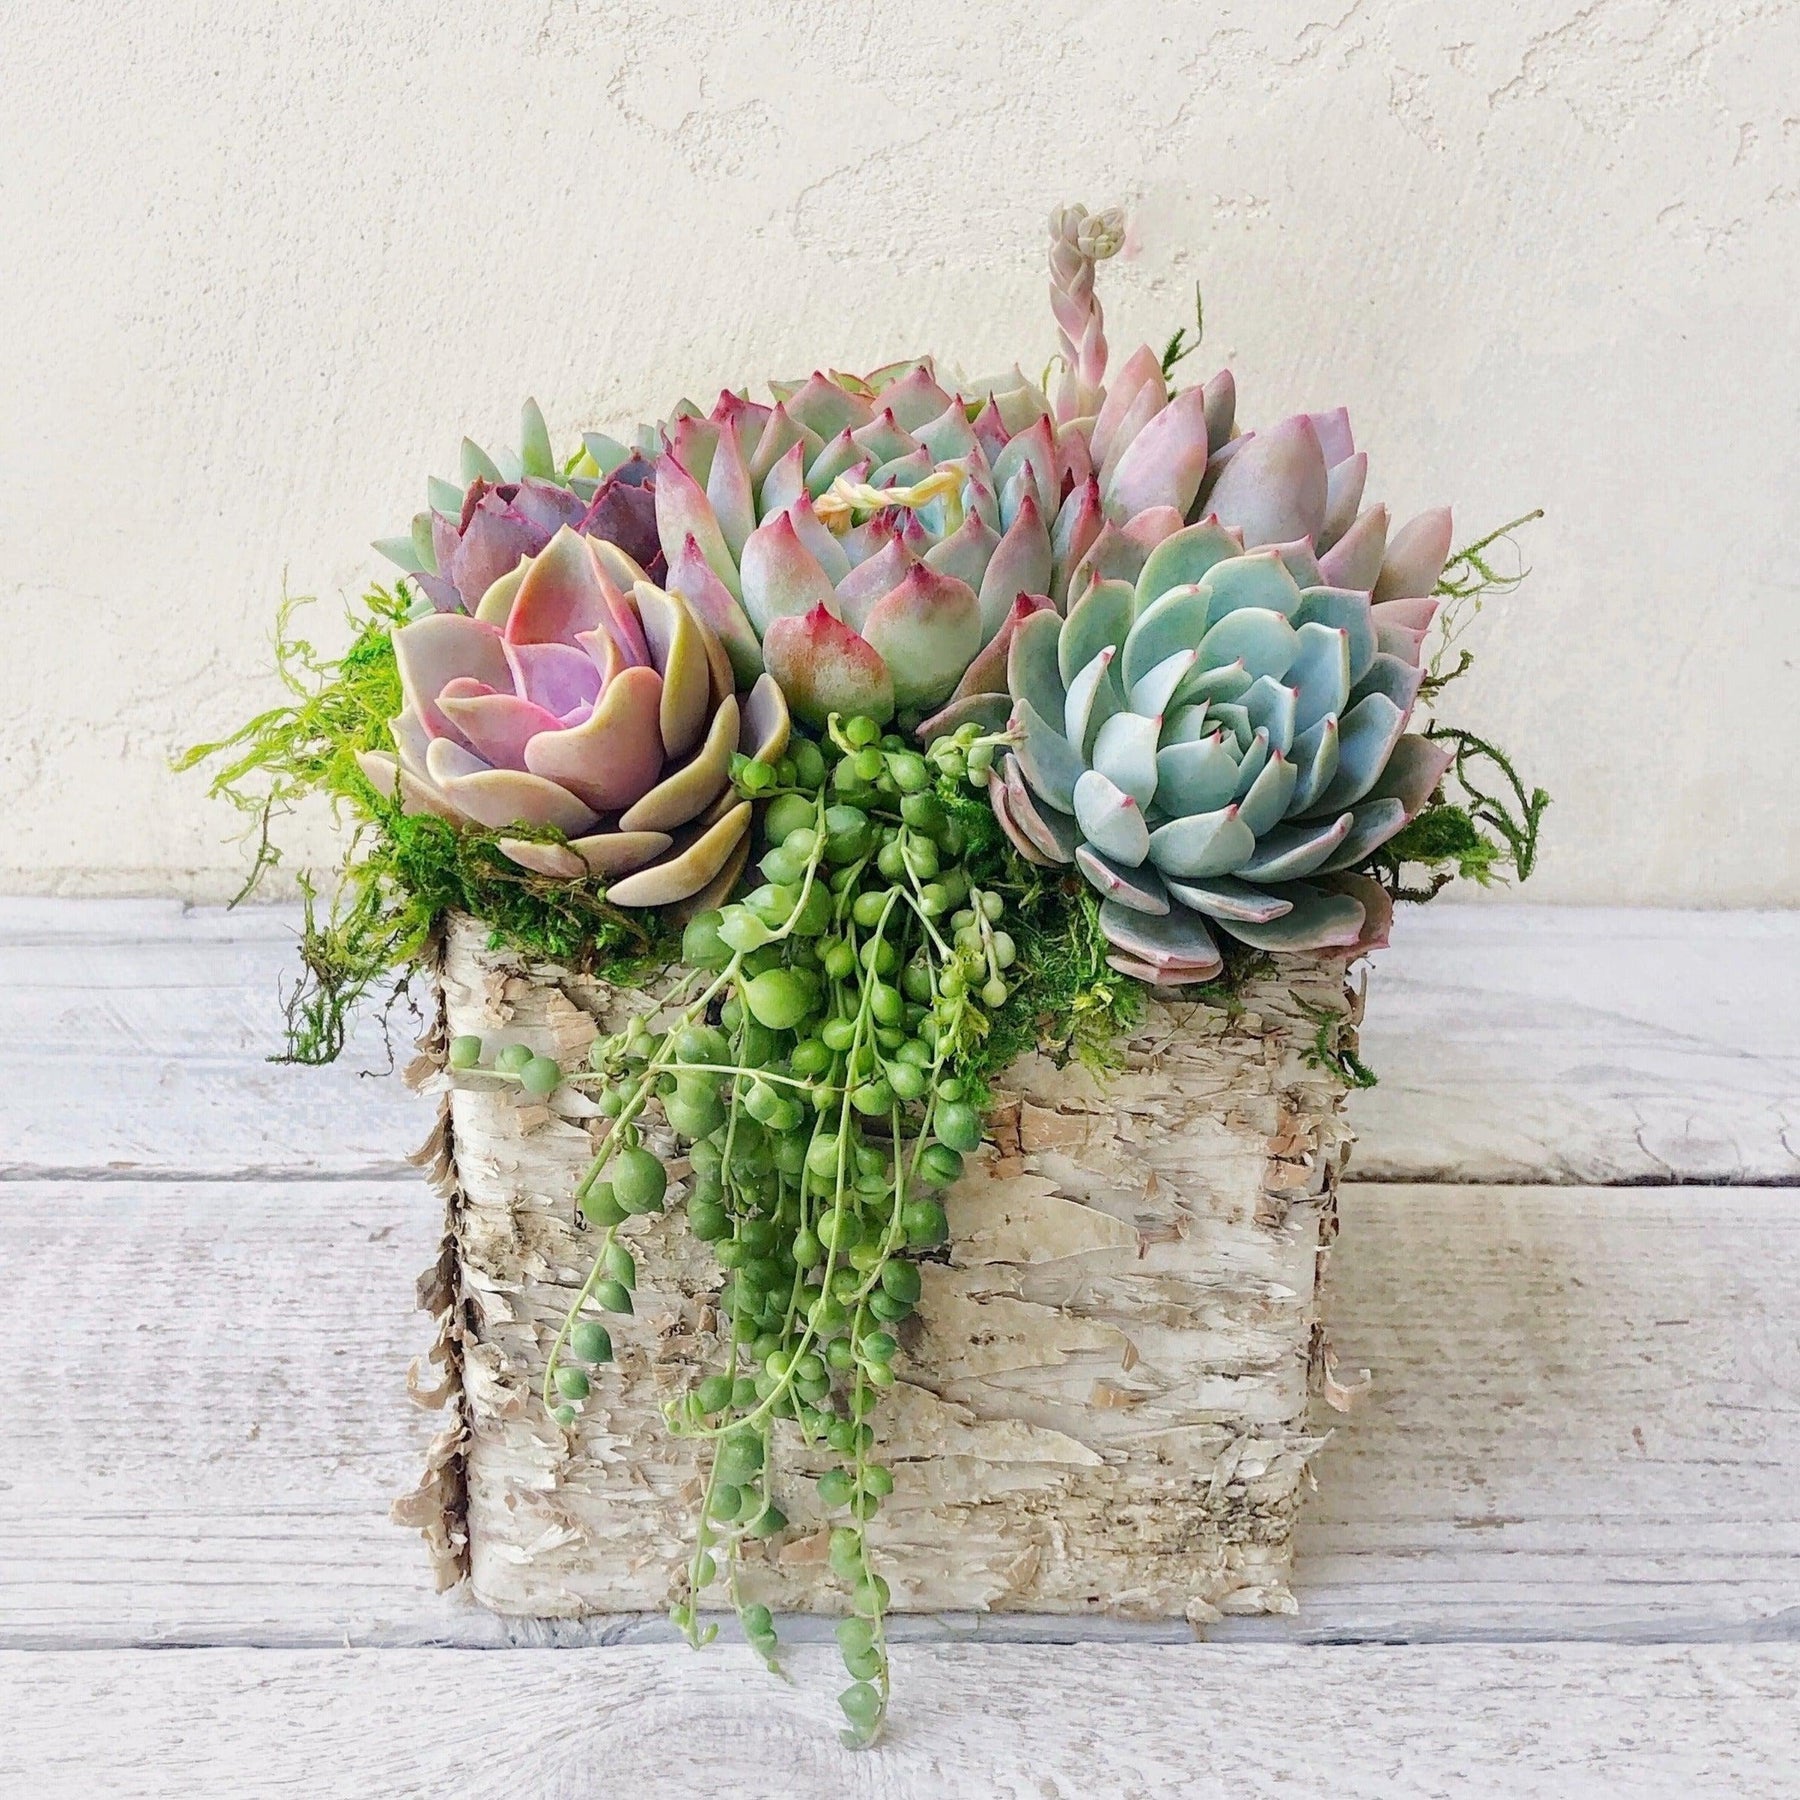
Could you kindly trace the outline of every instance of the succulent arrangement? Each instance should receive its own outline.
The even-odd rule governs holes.
[[[766,1457],[779,1418],[839,1458],[817,1481],[850,1610],[838,1633],[852,1683],[840,1697],[853,1741],[873,1741],[888,1705],[884,1583],[864,1533],[892,1486],[873,1421],[929,1256],[948,1230],[940,1196],[982,1141],[988,1076],[1034,1046],[1103,1063],[1154,993],[1221,1001],[1244,969],[1299,951],[1350,958],[1384,944],[1395,900],[1426,898],[1453,875],[1529,874],[1543,805],[1497,749],[1438,716],[1448,671],[1431,637],[1446,604],[1458,628],[1484,592],[1509,584],[1485,558],[1497,532],[1453,555],[1446,510],[1391,531],[1341,409],[1241,428],[1232,373],[1177,387],[1187,334],[1110,366],[1095,267],[1122,247],[1121,217],[1070,206],[1051,218],[1050,291],[1060,350],[1044,379],[951,380],[927,357],[721,394],[708,413],[686,404],[626,445],[593,433],[562,463],[530,402],[516,456],[464,445],[460,482],[436,481],[409,534],[380,544],[403,578],[370,594],[351,650],[334,662],[283,641],[293,700],[192,756],[226,755],[216,788],[258,816],[259,870],[275,859],[269,820],[308,792],[330,793],[357,823],[330,916],[308,912],[307,980],[289,1013],[299,1057],[335,1054],[347,1008],[382,974],[418,963],[448,912],[471,912],[520,949],[632,984],[673,963],[682,977],[575,1069],[516,1045],[458,1038],[448,1048],[453,1081],[580,1096],[599,1133],[576,1203],[596,1242],[589,1276],[545,1355],[541,1403],[571,1444],[637,1277],[622,1225],[676,1201],[719,1263],[720,1361],[667,1409],[668,1428],[707,1447],[709,1472],[672,1617],[698,1643],[716,1584],[773,1664],[775,1622],[739,1583],[745,1545],[786,1527]],[[692,1175],[678,1192],[644,1138],[654,1111],[684,1144]]]

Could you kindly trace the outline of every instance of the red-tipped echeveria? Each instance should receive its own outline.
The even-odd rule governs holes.
[[[663,428],[655,511],[670,585],[716,628],[742,680],[765,668],[781,682],[798,716],[816,726],[835,710],[923,725],[927,735],[973,718],[995,727],[1004,721],[1003,648],[1019,613],[1060,605],[1085,579],[1097,552],[1118,560],[1114,540],[1134,546],[1138,559],[1177,526],[1205,471],[1204,424],[1182,407],[1137,451],[1119,479],[1102,480],[1090,457],[1086,430],[1060,428],[1041,389],[1018,373],[952,390],[941,384],[929,359],[895,364],[862,377],[816,373],[807,382],[774,384],[768,405],[727,391],[708,416],[682,415]]]
[[[657,587],[624,551],[563,525],[543,548],[494,582],[470,612],[433,612],[399,627],[392,636],[406,706],[390,724],[395,753],[366,752],[359,760],[370,783],[405,809],[503,833],[520,826],[554,828],[565,842],[506,836],[499,848],[520,865],[554,879],[601,879],[609,901],[628,906],[660,905],[728,892],[747,856],[751,804],[737,799],[728,779],[734,752],[773,763],[786,747],[790,720],[779,686],[764,677],[740,701],[729,660],[716,635],[682,598]]]
[[[491,456],[467,437],[462,441],[460,482],[430,479],[429,510],[416,516],[408,536],[378,540],[375,547],[412,577],[437,611],[471,614],[495,581],[513,570],[522,558],[539,554],[562,527],[615,544],[658,581],[664,572],[656,535],[653,472],[645,458],[599,433],[584,434],[582,452],[566,465],[556,463],[541,410],[529,399],[522,410],[521,449]]]

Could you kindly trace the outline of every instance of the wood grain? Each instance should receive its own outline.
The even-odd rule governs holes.
[[[1382,1084],[1350,1102],[1361,1139],[1352,1168],[1362,1179],[1588,1183],[1624,1181],[1789,1182],[1800,1170],[1800,915],[1441,905],[1401,914],[1393,946],[1375,961],[1362,1045]],[[276,1066],[282,983],[292,970],[296,917],[290,909],[191,910],[163,901],[70,902],[0,899],[0,1175],[366,1175],[396,1172],[427,1121],[398,1080],[363,1077],[388,1065],[380,1031],[366,1019],[343,1064],[323,1071]]]
[[[1800,1282],[1800,1193],[1790,1190],[1418,1188],[1348,1186],[1326,1302],[1344,1373],[1371,1366],[1376,1385],[1314,1462],[1320,1488],[1301,1508],[1293,1620],[1228,1622],[1217,1634],[1291,1639],[1800,1638],[1800,1348],[1791,1296]],[[418,1539],[387,1521],[389,1499],[415,1480],[433,1420],[403,1399],[404,1365],[428,1335],[411,1289],[441,1230],[438,1203],[418,1177],[392,1181],[0,1183],[8,1304],[0,1313],[0,1359],[20,1400],[0,1488],[0,1645],[62,1647],[213,1643],[281,1645],[582,1642],[657,1634],[628,1620],[551,1628],[499,1621],[452,1596],[435,1598]]]
[[[1350,1112],[1360,1140],[1351,1168],[1361,1179],[1508,1182],[1792,1182],[1800,1180],[1800,912],[1720,912],[1441,905],[1400,911],[1391,948],[1375,959],[1363,1038],[1381,1085],[1352,1099]]]
[[[1198,1796],[1332,1795],[1344,1800],[1503,1794],[1511,1800],[1609,1794],[1650,1800],[1791,1795],[1800,1748],[1800,1647],[1493,1647],[1444,1652],[1391,1647],[1093,1647],[1079,1654],[1036,1646],[901,1646],[894,1655],[896,1699],[890,1732],[873,1752],[845,1751],[832,1730],[841,1672],[825,1648],[794,1652],[792,1687],[771,1678],[740,1648],[477,1654],[453,1651],[103,1653],[60,1657],[0,1656],[0,1789],[50,1800],[104,1793],[141,1800],[257,1797],[583,1800],[600,1793],[683,1800],[1183,1800]]]

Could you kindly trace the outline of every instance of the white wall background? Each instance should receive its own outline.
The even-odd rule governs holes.
[[[1529,585],[1482,617],[1464,707],[1556,795],[1538,896],[1574,901],[1798,903],[1800,384],[1800,7],[1791,0],[1112,0],[836,0],[527,0],[504,6],[449,0],[11,0],[0,33],[0,745],[0,891],[224,893],[240,867],[228,817],[165,768],[172,749],[267,702],[270,613],[282,586],[322,596],[321,633],[377,563],[366,540],[402,526],[463,433],[502,439],[531,391],[559,433],[663,413],[680,394],[828,363],[855,368],[926,346],[971,370],[1049,354],[1042,219],[1063,198],[1132,208],[1136,254],[1103,272],[1114,347],[1168,335],[1205,283],[1208,364],[1232,363],[1250,420],[1346,401],[1376,464],[1370,490],[1403,508],[1454,499],[1461,537],[1541,503]]]

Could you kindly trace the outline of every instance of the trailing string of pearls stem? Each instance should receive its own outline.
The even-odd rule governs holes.
[[[921,752],[868,717],[834,718],[819,741],[798,737],[774,767],[742,758],[732,772],[743,794],[765,802],[762,883],[738,902],[693,918],[683,936],[686,977],[654,1010],[593,1045],[587,1069],[569,1070],[517,1043],[498,1047],[484,1068],[481,1038],[454,1039],[449,1062],[545,1099],[563,1085],[593,1089],[607,1124],[575,1200],[601,1244],[545,1360],[542,1401],[567,1431],[614,1349],[606,1317],[630,1316],[637,1267],[619,1227],[668,1203],[666,1169],[642,1141],[642,1120],[654,1102],[687,1149],[694,1176],[683,1198],[688,1226],[722,1265],[720,1362],[666,1409],[669,1427],[709,1451],[694,1541],[673,1620],[696,1645],[717,1633],[700,1615],[704,1596],[722,1580],[748,1640],[774,1668],[778,1640],[768,1608],[743,1593],[742,1546],[788,1525],[776,1498],[774,1421],[792,1420],[805,1443],[837,1457],[816,1479],[817,1499],[833,1517],[829,1558],[851,1601],[837,1634],[851,1683],[839,1697],[852,1742],[872,1742],[884,1719],[890,1683],[883,1625],[890,1589],[872,1563],[864,1529],[894,1487],[869,1420],[895,1377],[896,1331],[921,1296],[917,1260],[949,1235],[941,1194],[982,1139],[982,1088],[970,1071],[1017,956],[1003,893],[970,878],[969,782],[985,783],[999,740],[970,724]]]

